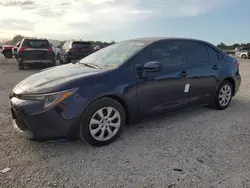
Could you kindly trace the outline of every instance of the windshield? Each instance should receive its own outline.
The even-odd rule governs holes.
[[[146,44],[142,42],[130,41],[123,41],[125,42],[120,42],[107,47],[92,54],[80,60],[80,63],[92,64],[102,68],[115,68],[121,65],[122,64],[131,57],[137,52],[147,45]]]

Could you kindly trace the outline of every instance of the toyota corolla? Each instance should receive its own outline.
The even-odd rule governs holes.
[[[222,110],[228,107],[232,98],[238,91],[241,81],[238,61],[213,45],[207,42],[193,39],[175,38],[140,38],[119,42],[94,53],[76,62],[44,70],[27,78],[16,85],[9,96],[14,128],[25,138],[35,140],[43,140],[59,138],[75,139],[79,138],[94,146],[100,146],[108,144],[116,139],[125,124],[133,123],[159,113],[179,110],[193,106],[209,105],[216,109]]]

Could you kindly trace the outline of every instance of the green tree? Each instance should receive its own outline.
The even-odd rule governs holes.
[[[21,35],[18,35],[14,36],[11,42],[12,45],[15,45],[16,44],[24,38],[25,38],[25,37]]]

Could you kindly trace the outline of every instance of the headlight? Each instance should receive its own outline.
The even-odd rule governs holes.
[[[74,88],[76,89],[72,89],[58,92],[46,94],[42,94],[28,95],[22,95],[21,94],[20,99],[24,100],[37,101],[44,101],[44,109],[48,109],[52,108],[70,96],[78,90],[78,88]]]

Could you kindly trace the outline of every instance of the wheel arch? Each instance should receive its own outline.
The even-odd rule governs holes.
[[[109,94],[105,95],[103,95],[96,98],[91,101],[88,105],[86,109],[90,106],[95,102],[98,100],[102,99],[103,98],[109,98],[114,100],[121,104],[125,112],[125,118],[126,124],[129,123],[130,123],[131,117],[130,119],[129,109],[127,104],[125,100],[121,97],[117,95]],[[84,110],[83,114],[85,112]]]
[[[225,82],[223,81],[227,81],[232,85],[233,93],[233,97],[235,94],[235,88],[236,90],[235,86],[236,88],[235,80],[233,78],[229,77],[225,78],[225,79],[221,81],[219,85],[221,85],[221,83]]]

